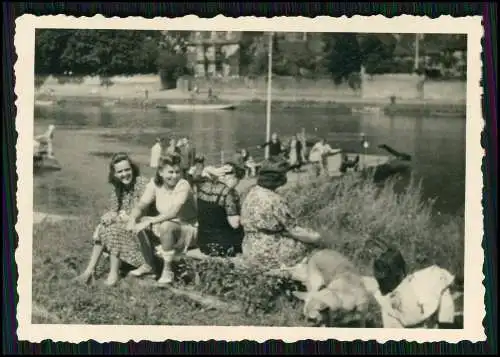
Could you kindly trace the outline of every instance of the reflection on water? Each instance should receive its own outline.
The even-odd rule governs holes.
[[[274,111],[272,115],[272,131],[288,137],[304,129],[308,135],[325,137],[332,147],[339,147],[350,152],[363,152],[360,142],[360,132],[365,133],[370,143],[367,154],[386,154],[378,145],[385,144],[412,155],[417,178],[423,179],[424,194],[428,197],[438,197],[437,208],[453,213],[464,205],[465,187],[465,120],[458,118],[441,118],[389,117],[381,113],[359,114],[344,114],[332,113],[326,108],[305,108]],[[50,123],[54,123],[63,130],[84,129],[94,131],[104,144],[109,140],[117,140],[142,147],[148,152],[157,136],[165,138],[187,136],[192,139],[198,152],[205,155],[208,163],[220,162],[222,155],[224,159],[231,158],[235,151],[243,147],[249,149],[251,155],[260,160],[264,152],[256,146],[264,142],[266,124],[265,105],[255,105],[255,107],[229,111],[198,113],[175,113],[153,109],[148,110],[113,107],[68,106],[60,108],[44,108],[35,112],[36,124],[45,127]],[[83,147],[83,150],[105,155],[110,150]],[[77,141],[73,140],[76,145],[86,145]]]

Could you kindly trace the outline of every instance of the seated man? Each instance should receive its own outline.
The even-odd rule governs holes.
[[[224,171],[220,173],[216,179],[207,179],[198,185],[197,197],[198,215],[198,238],[197,242],[201,252],[207,255],[212,256],[232,257],[241,252],[241,245],[244,234],[243,229],[240,223],[240,202],[239,195],[235,188],[245,174],[245,169],[234,163],[229,163],[223,166]]]
[[[140,232],[146,229],[151,229],[152,236],[158,238],[161,243],[161,253],[164,263],[162,273],[157,283],[161,285],[172,283],[174,276],[171,265],[176,253],[187,250],[195,244],[196,236],[196,204],[193,191],[187,180],[181,178],[180,159],[176,156],[169,155],[161,158],[156,175],[148,184],[138,204],[131,212],[128,229]],[[144,212],[154,201],[158,215],[151,217],[144,217],[138,222]],[[151,243],[148,248],[141,241],[144,253],[146,259],[151,259],[152,253]],[[142,240],[146,235],[142,234]]]

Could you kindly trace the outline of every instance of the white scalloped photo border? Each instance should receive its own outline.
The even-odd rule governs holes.
[[[482,247],[483,233],[482,195],[483,181],[481,167],[484,152],[480,142],[484,124],[481,107],[482,90],[480,83],[482,68],[481,60],[483,29],[480,16],[456,18],[447,15],[435,19],[409,15],[387,18],[381,15],[374,16],[332,17],[322,16],[314,18],[300,17],[278,17],[270,18],[248,17],[229,18],[220,15],[206,20],[193,15],[177,18],[161,18],[147,19],[139,17],[110,18],[100,15],[89,17],[78,17],[62,15],[48,16],[24,15],[16,19],[14,44],[17,58],[14,68],[16,78],[15,87],[17,112],[16,127],[18,133],[17,150],[17,171],[18,179],[17,192],[18,220],[16,226],[19,242],[15,255],[19,276],[17,288],[19,302],[17,307],[18,339],[33,342],[49,339],[54,341],[78,343],[83,341],[112,342],[146,341],[159,342],[167,340],[190,341],[222,340],[231,341],[251,340],[261,342],[273,339],[291,342],[308,339],[317,340],[335,339],[340,341],[375,340],[381,343],[392,341],[426,342],[443,341],[453,343],[465,340],[473,342],[484,341],[486,337],[483,322],[485,315],[483,275],[484,252]],[[32,303],[31,279],[32,275],[33,203],[32,141],[34,134],[34,72],[35,32],[37,28],[134,29],[163,30],[186,30],[251,31],[411,33],[462,33],[468,35],[466,139],[466,173],[464,329],[458,330],[388,329],[369,329],[227,326],[180,326],[66,325],[62,324],[42,325],[31,323]]]

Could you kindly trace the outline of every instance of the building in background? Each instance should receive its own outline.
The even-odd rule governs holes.
[[[196,31],[191,33],[187,41],[188,59],[188,65],[192,70],[196,77],[230,77],[239,76],[240,72],[240,50],[241,32],[223,31]]]

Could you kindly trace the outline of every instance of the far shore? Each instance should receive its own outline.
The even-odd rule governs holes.
[[[281,109],[302,107],[315,108],[326,108],[339,112],[363,112],[367,113],[379,111],[383,111],[389,115],[427,115],[465,117],[466,105],[463,101],[449,101],[413,98],[395,98],[395,103],[391,103],[390,98],[366,98],[354,96],[345,96],[333,97],[322,95],[309,95],[305,93],[298,94],[280,93],[272,93],[272,107]],[[111,87],[93,93],[83,90],[74,90],[74,88],[58,88],[49,93],[45,91],[36,91],[35,96],[36,105],[43,106],[75,104],[93,105],[98,106],[141,107],[153,108],[170,104],[187,103],[192,102],[192,98],[188,93],[178,90],[169,90],[150,92],[146,100],[144,93],[115,90]],[[206,96],[201,94],[194,99],[194,103],[215,103],[234,104],[243,107],[255,105],[264,105],[267,101],[266,95],[242,93],[234,93],[220,93],[215,101],[209,101]]]

